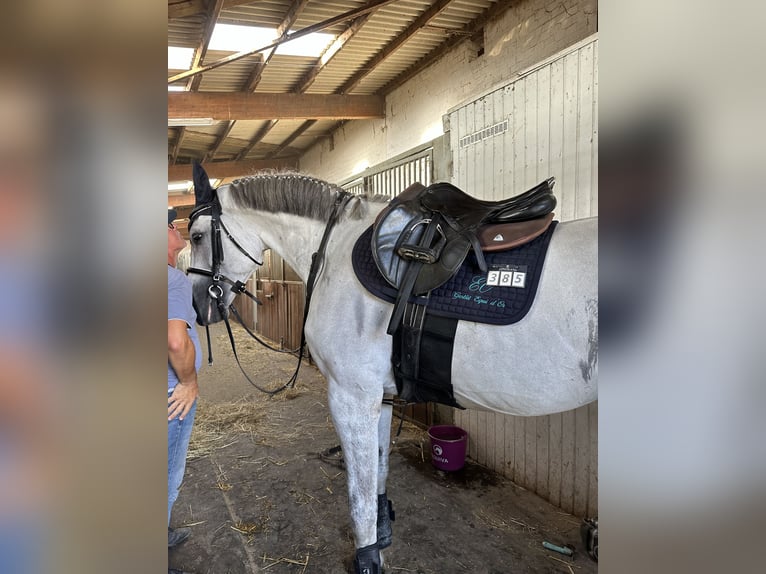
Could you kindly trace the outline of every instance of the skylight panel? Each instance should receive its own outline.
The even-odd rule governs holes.
[[[249,51],[273,44],[277,39],[276,29],[259,27],[224,24],[216,24],[208,48],[214,50],[237,52]],[[312,33],[282,44],[278,47],[276,53],[281,55],[311,57],[318,58],[336,36],[331,34],[319,33]],[[264,57],[268,56],[268,51],[263,52]]]
[[[272,28],[257,27],[225,24],[216,24],[210,41],[208,47],[209,50],[215,50],[237,52],[248,51],[266,46],[274,42],[276,38],[276,30]]]
[[[330,43],[334,40],[335,36],[330,34],[320,33],[312,33],[279,45],[275,54],[282,55],[298,56],[319,58]]]
[[[188,48],[168,46],[168,69],[179,70],[189,70],[191,67],[192,58],[194,53],[194,48]]]

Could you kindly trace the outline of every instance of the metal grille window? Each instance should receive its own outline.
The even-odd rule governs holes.
[[[433,147],[427,147],[416,152],[406,154],[368,169],[343,183],[341,187],[350,192],[356,194],[381,195],[393,198],[414,183],[418,182],[426,186],[432,184],[433,170]]]

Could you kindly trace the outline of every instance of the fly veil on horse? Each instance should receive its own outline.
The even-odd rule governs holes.
[[[532,417],[567,410],[596,400],[597,350],[596,219],[567,222],[520,234],[536,237],[515,250],[479,255],[473,236],[480,232],[478,222],[463,220],[453,204],[422,219],[440,219],[424,237],[428,223],[416,224],[420,229],[393,243],[404,252],[416,253],[401,270],[414,286],[429,257],[450,268],[455,263],[442,258],[465,259],[454,271],[467,277],[467,283],[447,282],[422,294],[422,285],[402,298],[393,283],[375,266],[374,257],[386,257],[385,250],[373,256],[370,248],[375,221],[382,211],[395,206],[350,195],[332,184],[296,173],[260,174],[212,189],[204,172],[195,168],[196,207],[190,219],[194,295],[201,325],[223,320],[232,301],[256,267],[266,246],[278,252],[306,283],[311,297],[303,332],[317,366],[328,382],[329,406],[346,462],[350,515],[355,538],[355,567],[357,574],[375,574],[381,571],[380,550],[391,544],[390,506],[386,490],[392,407],[382,401],[384,394],[397,394],[403,376],[392,368],[393,337],[388,333],[397,297],[404,311],[399,311],[409,327],[427,326],[404,335],[394,324],[393,331],[403,338],[420,337],[421,346],[429,347],[429,323],[450,323],[449,360],[423,357],[421,361],[446,363],[450,385],[448,395],[457,406]],[[522,204],[467,201],[469,209],[509,216]],[[383,280],[372,294],[354,268],[361,270],[371,262]],[[551,184],[529,204],[545,212]],[[535,289],[534,300],[519,301],[509,290],[527,291]],[[471,320],[460,319],[464,304],[474,308]],[[516,283],[520,277],[526,288],[502,285],[500,276]],[[529,246],[536,242],[546,243],[543,256]],[[521,250],[525,254],[520,263],[506,254]],[[413,352],[411,344],[396,344],[400,352]],[[485,258],[486,274],[482,270],[478,257]],[[379,219],[391,225],[390,214]],[[443,305],[432,313],[429,304]],[[406,233],[413,225],[400,227]]]

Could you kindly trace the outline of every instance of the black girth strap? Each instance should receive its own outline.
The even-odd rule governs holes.
[[[399,397],[403,400],[414,403],[435,402],[463,409],[454,399],[451,378],[453,344],[458,320],[436,316],[426,312],[426,305],[407,303],[402,323],[393,334],[392,357],[392,366]]]

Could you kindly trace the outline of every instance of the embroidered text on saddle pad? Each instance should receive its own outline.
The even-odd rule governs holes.
[[[497,325],[512,324],[522,319],[532,305],[549,243],[558,222],[554,220],[546,232],[528,243],[510,250],[484,254],[488,267],[488,272],[484,273],[479,269],[474,254],[470,252],[456,275],[441,286],[431,291],[428,301],[428,312],[437,316]],[[358,239],[352,251],[353,267],[359,281],[373,294],[386,301],[394,303],[397,291],[388,284],[378,270],[370,248],[372,233],[371,226]],[[425,303],[427,297],[413,297],[412,302]]]

